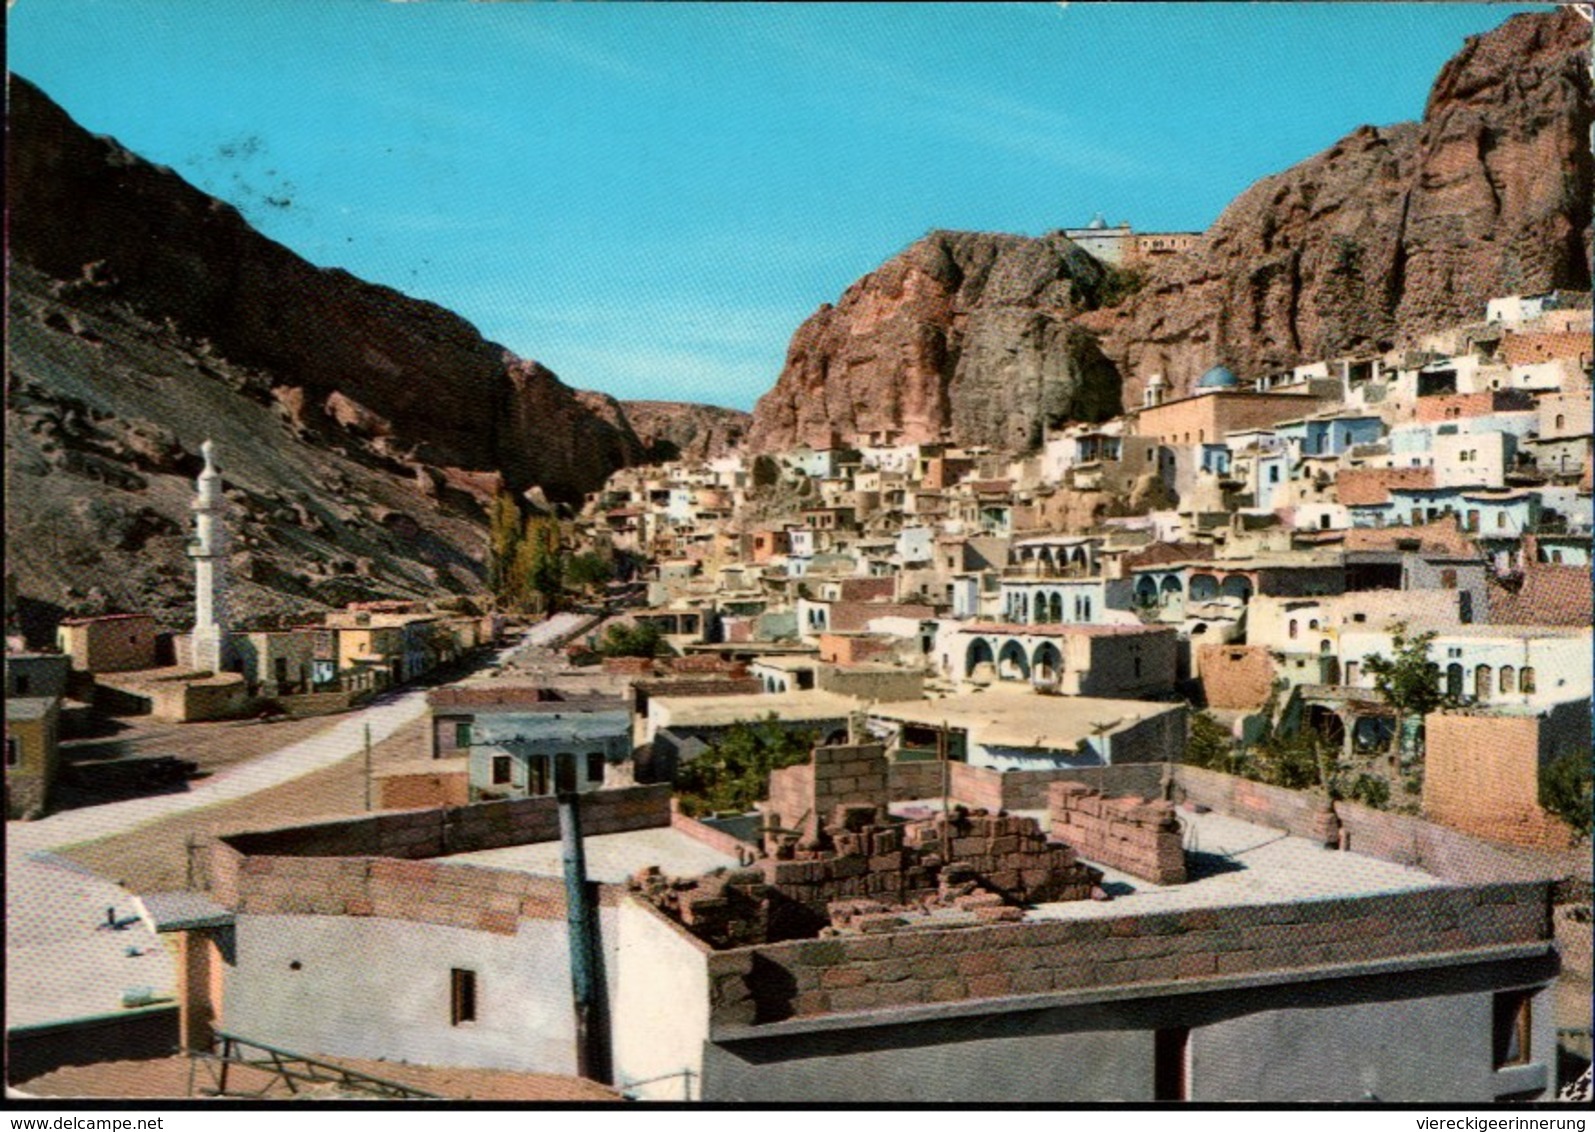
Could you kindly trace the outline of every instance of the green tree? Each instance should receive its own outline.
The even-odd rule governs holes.
[[[1364,658],[1363,669],[1373,678],[1375,687],[1396,714],[1393,745],[1399,753],[1405,745],[1406,721],[1415,717],[1421,735],[1423,717],[1453,701],[1442,688],[1440,667],[1428,658],[1430,646],[1437,634],[1432,630],[1409,636],[1406,622],[1397,622],[1392,628],[1392,657],[1374,654]]]
[[[1542,766],[1539,777],[1539,804],[1549,813],[1570,826],[1579,841],[1590,838],[1592,824],[1592,811],[1595,807],[1595,791],[1591,788],[1595,780],[1595,770],[1590,752],[1572,751]]]
[[[565,560],[559,524],[554,519],[531,517],[526,522],[515,569],[518,592],[522,602],[535,596],[540,599],[544,611],[552,613],[558,610],[564,586]]]
[[[1236,773],[1240,762],[1233,737],[1209,712],[1205,710],[1192,714],[1188,741],[1181,761],[1185,764],[1227,773]]]
[[[684,811],[690,815],[718,812],[746,813],[768,795],[770,771],[808,762],[818,736],[811,732],[789,732],[781,727],[773,714],[756,724],[739,723],[732,726],[709,749],[679,769],[674,785]]]
[[[663,635],[657,626],[650,622],[641,622],[631,625],[619,623],[610,625],[598,647],[600,655],[613,658],[628,657],[653,657],[658,655],[663,641]]]
[[[571,557],[566,568],[566,576],[571,585],[584,589],[592,589],[600,587],[612,580],[614,575],[614,567],[612,559],[596,551],[589,551]]]
[[[490,540],[488,561],[489,585],[495,596],[504,601],[514,600],[517,587],[514,578],[518,552],[522,537],[522,520],[518,504],[510,493],[501,491],[494,497],[489,513]]]
[[[1246,776],[1270,784],[1294,790],[1303,790],[1318,786],[1334,797],[1336,765],[1333,756],[1325,750],[1318,735],[1310,729],[1303,727],[1286,736],[1272,730],[1252,748],[1252,763]]]

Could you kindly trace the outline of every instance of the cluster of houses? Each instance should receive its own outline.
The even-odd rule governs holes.
[[[588,499],[581,523],[586,538],[648,558],[647,606],[633,616],[658,624],[678,653],[744,663],[766,697],[742,712],[808,712],[785,701],[853,692],[884,734],[883,703],[926,700],[974,762],[1019,769],[1107,760],[1096,737],[1044,725],[1029,744],[981,744],[957,710],[995,692],[1042,695],[1061,718],[1061,696],[1103,700],[1097,720],[1113,722],[1123,701],[1205,706],[1243,741],[1277,724],[1312,727],[1350,752],[1384,750],[1394,721],[1375,693],[1367,658],[1393,655],[1395,634],[1435,632],[1430,654],[1451,701],[1481,728],[1509,728],[1590,696],[1591,362],[1589,295],[1562,293],[1491,300],[1481,321],[1429,335],[1402,351],[1325,360],[1247,379],[1217,365],[1180,398],[1152,374],[1139,407],[1112,420],[1050,431],[1038,451],[1022,456],[876,433],[766,456],[626,469]],[[1471,754],[1436,749],[1431,735],[1428,766],[1433,799],[1466,797],[1465,812],[1445,814],[1468,828],[1535,842],[1547,835],[1530,782],[1480,798],[1454,788]],[[1523,773],[1580,740],[1546,724]]]
[[[1245,381],[1221,365],[1176,399],[1153,377],[1139,408],[1111,421],[1060,428],[1027,456],[872,434],[816,448],[622,470],[585,503],[577,536],[649,563],[620,617],[657,627],[667,649],[518,679],[510,664],[431,691],[425,750],[378,775],[379,814],[217,837],[196,848],[193,891],[141,897],[145,923],[175,941],[181,1044],[212,1049],[219,1025],[274,1047],[323,1055],[586,1076],[638,1099],[743,1101],[1485,1101],[1546,1099],[1558,1085],[1559,1032],[1577,1029],[1557,978],[1588,978],[1589,958],[1562,939],[1557,876],[1499,841],[1564,848],[1570,832],[1539,806],[1539,769],[1591,744],[1590,298],[1561,294],[1492,301],[1484,318],[1395,355],[1343,358]],[[1206,710],[1239,744],[1302,729],[1399,781],[1402,719],[1375,687],[1373,659],[1422,632],[1446,706],[1426,717],[1421,796],[1394,807],[1272,785],[1183,763],[1194,709]],[[484,622],[387,607],[348,610],[311,629],[227,636],[237,680],[281,698],[360,671],[403,680],[494,629]],[[751,812],[694,814],[678,795],[683,772],[746,724],[803,736],[809,759],[774,770]],[[574,652],[597,645],[597,619],[575,625]]]

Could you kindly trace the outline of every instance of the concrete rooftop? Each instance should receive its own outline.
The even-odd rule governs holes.
[[[998,684],[982,692],[948,696],[937,699],[873,705],[869,712],[872,718],[936,727],[943,725],[968,730],[974,741],[1002,746],[1059,748],[1068,747],[1094,734],[1096,725],[1117,721],[1108,733],[1165,713],[1183,709],[1183,704],[1070,696],[1041,696],[1027,689],[1010,690]]]
[[[735,868],[740,864],[735,857],[720,852],[670,827],[655,828],[585,837],[586,864],[590,880],[619,885],[644,867],[658,866],[665,875],[687,878],[699,876],[720,867]],[[562,843],[558,840],[450,855],[435,860],[522,871],[535,876],[563,877]]]

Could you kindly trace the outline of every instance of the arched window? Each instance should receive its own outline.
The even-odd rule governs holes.
[[[1316,631],[1319,629],[1320,625],[1318,619],[1313,619],[1309,621],[1308,626],[1309,630]]]
[[[1535,692],[1535,671],[1533,667],[1526,666],[1522,668],[1520,675],[1520,691],[1525,694],[1530,694]]]
[[[1504,529],[1507,525],[1507,517],[1506,512],[1502,511],[1497,513],[1497,521],[1496,525],[1498,529]]]
[[[1508,665],[1499,669],[1498,686],[1501,695],[1510,694],[1516,692],[1516,672],[1512,666]]]
[[[1441,571],[1440,581],[1442,589],[1453,589],[1457,588],[1457,570],[1448,568]]]
[[[1327,639],[1323,639],[1320,643],[1319,650],[1321,654],[1328,654],[1331,650],[1331,642]]]
[[[1490,665],[1479,665],[1475,671],[1475,685],[1474,694],[1476,699],[1485,700],[1490,698],[1492,689],[1492,670]]]
[[[1565,416],[1562,414],[1556,414],[1554,422],[1554,427],[1558,430],[1565,428]]]
[[[1291,619],[1288,624],[1288,634],[1290,639],[1296,639],[1298,636],[1298,623],[1295,619]]]
[[[1460,698],[1463,692],[1464,673],[1461,664],[1452,663],[1446,669],[1446,693],[1453,698]]]

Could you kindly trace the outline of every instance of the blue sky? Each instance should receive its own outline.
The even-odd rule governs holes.
[[[1419,118],[1433,76],[1468,36],[1496,27],[1521,6],[1466,4],[1263,4],[721,5],[396,3],[372,0],[17,0],[7,19],[10,69],[36,82],[90,131],[105,133],[239,207],[258,228],[319,265],[335,266],[456,310],[492,339],[555,370],[569,384],[629,397],[699,400],[747,409],[776,380],[792,330],[820,304],[933,227],[1039,233],[1086,222],[1097,210],[1144,230],[1203,228],[1250,182],[1321,150],[1357,126]]]

